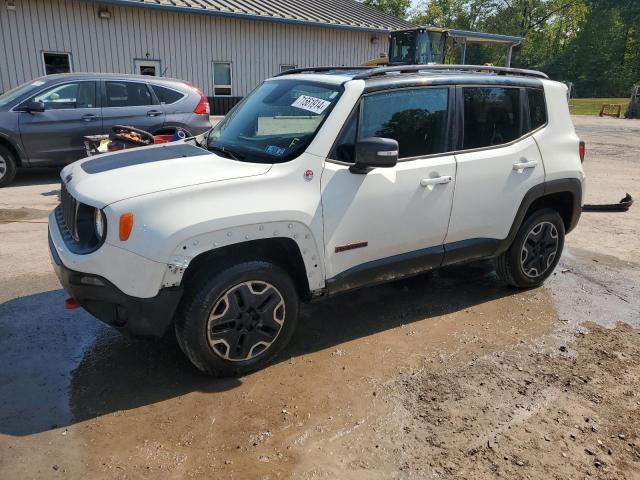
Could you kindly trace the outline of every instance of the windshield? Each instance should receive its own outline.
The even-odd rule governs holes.
[[[209,134],[207,144],[209,149],[234,159],[262,163],[278,163],[290,160],[304,151],[335,104],[342,90],[340,86],[336,86],[301,80],[283,79],[264,82],[222,120]]]
[[[0,96],[0,108],[7,106],[27,92],[37,87],[44,85],[44,82],[40,80],[36,80],[21,85],[10,90],[1,95]]]
[[[406,32],[392,32],[390,40],[390,49],[389,62],[392,63],[415,64],[415,50],[416,36],[417,32],[413,31]]]

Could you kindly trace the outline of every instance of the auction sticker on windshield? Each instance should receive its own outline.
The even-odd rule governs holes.
[[[318,114],[322,113],[331,103],[331,102],[318,98],[310,96],[302,95],[291,104],[291,106],[309,111]]]

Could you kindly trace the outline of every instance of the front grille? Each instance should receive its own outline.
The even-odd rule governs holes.
[[[90,253],[98,249],[104,242],[104,236],[100,239],[95,231],[94,222],[94,218],[96,209],[75,199],[68,191],[62,182],[60,190],[60,203],[55,210],[55,217],[62,237],[69,250],[78,254],[85,254]]]
[[[61,202],[59,206],[60,211],[60,215],[56,215],[58,218],[58,223],[60,224],[61,230],[66,230],[74,240],[78,241],[75,234],[76,224],[76,218],[79,206],[77,200],[68,192],[64,183],[61,183],[61,192],[60,196]]]

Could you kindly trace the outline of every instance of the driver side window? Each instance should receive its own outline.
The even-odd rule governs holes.
[[[42,102],[47,110],[66,109],[95,108],[96,104],[96,95],[95,82],[91,81],[82,81],[84,82],[65,83],[67,84],[57,85],[31,98],[28,102]]]
[[[355,163],[355,145],[357,140],[372,137],[390,138],[398,142],[400,150],[399,158],[405,159],[448,152],[447,128],[449,93],[448,88],[420,88],[418,89],[399,89],[365,96],[360,105],[352,114],[341,134],[330,157],[346,163]],[[363,111],[358,115],[360,107]]]
[[[355,146],[357,139],[357,130],[359,107],[359,105],[351,115],[346,125],[340,134],[335,146],[330,155],[331,158],[347,163],[355,163]]]

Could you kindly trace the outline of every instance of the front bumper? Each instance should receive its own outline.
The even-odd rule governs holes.
[[[112,326],[137,336],[163,336],[172,322],[183,292],[181,287],[162,288],[155,297],[147,298],[134,297],[124,293],[113,284],[104,278],[94,274],[79,272],[70,269],[65,266],[59,256],[49,233],[49,249],[54,269],[64,289],[86,310],[100,320]]]

